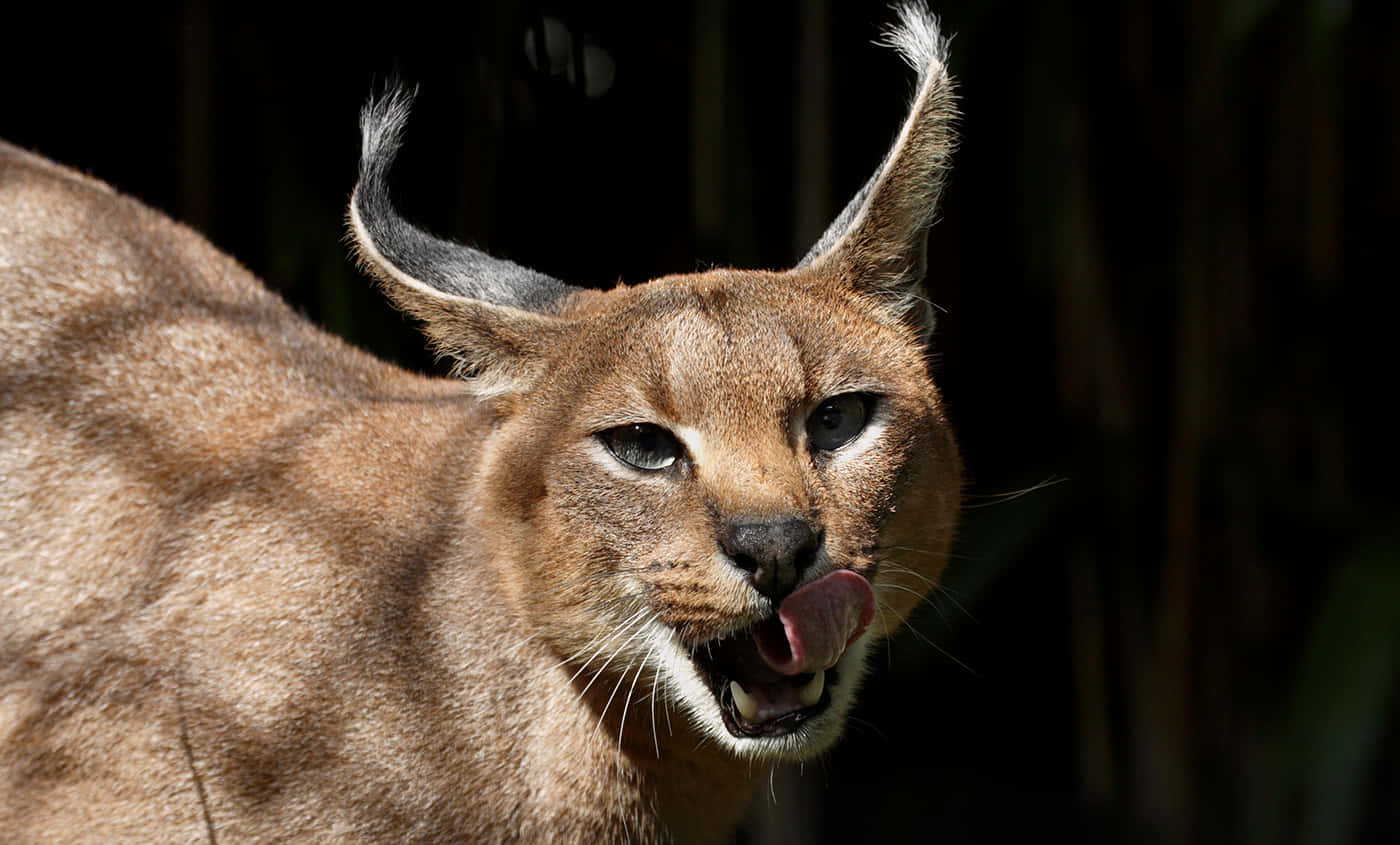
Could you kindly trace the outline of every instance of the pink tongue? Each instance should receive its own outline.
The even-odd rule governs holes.
[[[874,616],[874,596],[869,581],[849,570],[837,570],[791,594],[780,604],[778,616],[783,630],[778,631],[776,626],[760,626],[756,638],[760,654],[769,667],[783,675],[794,675],[826,669],[835,663],[848,645],[862,634]]]

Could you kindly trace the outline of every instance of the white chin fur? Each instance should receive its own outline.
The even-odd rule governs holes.
[[[706,682],[702,679],[694,662],[669,628],[653,621],[646,637],[659,659],[661,677],[670,703],[689,717],[693,725],[714,742],[739,758],[777,762],[810,759],[828,749],[839,739],[854,701],[854,695],[865,673],[865,659],[870,637],[868,632],[847,648],[835,666],[839,674],[839,683],[829,687],[830,704],[821,714],[806,721],[790,734],[774,737],[736,737],[725,727],[719,703]]]

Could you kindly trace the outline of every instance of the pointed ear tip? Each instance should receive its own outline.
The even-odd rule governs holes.
[[[410,112],[417,93],[416,87],[409,87],[396,80],[386,81],[384,89],[381,93],[372,93],[360,112],[361,153],[360,170],[362,180],[368,174],[381,173],[387,170],[397,153]]]
[[[937,16],[930,11],[922,0],[904,0],[895,4],[896,20],[885,31],[879,43],[897,51],[905,61],[923,78],[927,75],[947,76],[947,62],[951,36],[942,35],[942,28]]]
[[[362,118],[366,113],[379,114],[393,110],[406,110],[411,107],[418,95],[418,86],[408,84],[396,75],[392,75],[384,80],[383,84],[376,90],[372,87],[370,96],[361,110]]]

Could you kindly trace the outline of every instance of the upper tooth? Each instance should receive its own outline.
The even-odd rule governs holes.
[[[731,680],[730,689],[733,699],[742,717],[749,722],[755,721],[758,715],[759,706],[757,701],[743,689],[737,681]]]
[[[799,697],[803,706],[808,707],[814,706],[820,701],[824,688],[825,670],[818,670],[809,682],[803,686],[799,692]]]

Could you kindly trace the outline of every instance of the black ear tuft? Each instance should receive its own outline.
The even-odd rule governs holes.
[[[400,146],[403,130],[416,92],[391,82],[383,94],[371,98],[361,113],[362,144],[359,177],[349,211],[351,233],[359,259],[371,273],[390,286],[422,287],[449,296],[464,297],[531,311],[548,312],[575,289],[554,278],[464,245],[432,236],[401,218],[389,198],[388,174]]]
[[[561,335],[569,330],[569,322],[557,315],[558,307],[575,289],[556,279],[463,245],[432,236],[408,223],[396,212],[389,198],[388,173],[398,150],[414,93],[394,83],[380,96],[372,98],[361,113],[362,146],[359,179],[348,212],[351,236],[361,265],[381,282],[388,296],[400,308],[423,322],[426,333],[439,353],[453,357],[475,393],[484,395],[527,391],[544,370]]]

